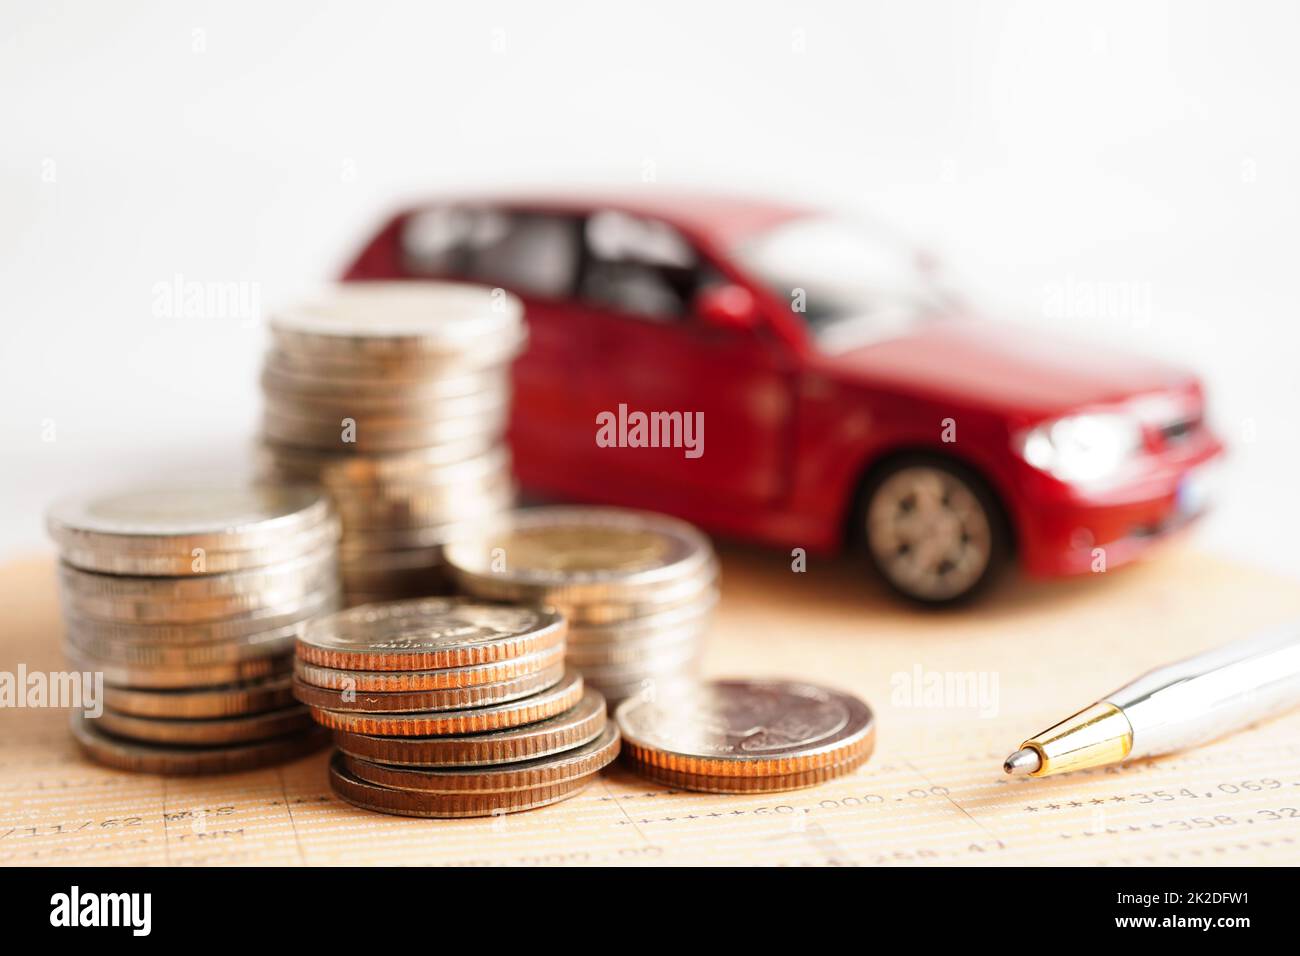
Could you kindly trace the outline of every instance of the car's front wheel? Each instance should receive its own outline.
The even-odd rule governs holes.
[[[916,455],[895,460],[874,472],[861,491],[855,522],[871,562],[888,585],[907,598],[927,604],[948,604],[966,599],[985,586],[1004,561],[1009,537],[1000,507],[983,480],[962,465],[938,456]]]

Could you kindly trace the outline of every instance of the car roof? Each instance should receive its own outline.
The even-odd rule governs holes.
[[[419,206],[424,207],[448,203],[507,207],[516,209],[575,214],[585,214],[595,210],[616,210],[631,215],[658,218],[689,234],[708,239],[722,246],[729,246],[781,223],[813,214],[812,208],[766,199],[736,196],[708,191],[670,190],[648,185],[644,189],[604,192],[558,190],[514,193],[450,195],[437,197]]]

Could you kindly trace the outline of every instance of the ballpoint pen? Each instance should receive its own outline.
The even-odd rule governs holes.
[[[1005,773],[1040,777],[1171,752],[1207,742],[1300,705],[1300,622],[1293,623],[1150,671],[1106,697],[1025,741],[1004,763]]]

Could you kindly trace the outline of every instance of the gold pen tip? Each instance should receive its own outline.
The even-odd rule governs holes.
[[[1012,775],[1031,774],[1039,769],[1041,765],[1041,758],[1037,751],[1031,748],[1021,748],[1006,758],[1003,767],[1005,773]]]

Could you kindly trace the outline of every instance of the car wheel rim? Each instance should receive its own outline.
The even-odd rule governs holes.
[[[866,518],[867,543],[878,565],[895,586],[917,597],[938,600],[959,596],[979,581],[990,561],[993,537],[985,509],[967,484],[944,469],[916,466],[899,470],[881,482],[871,500]]]

